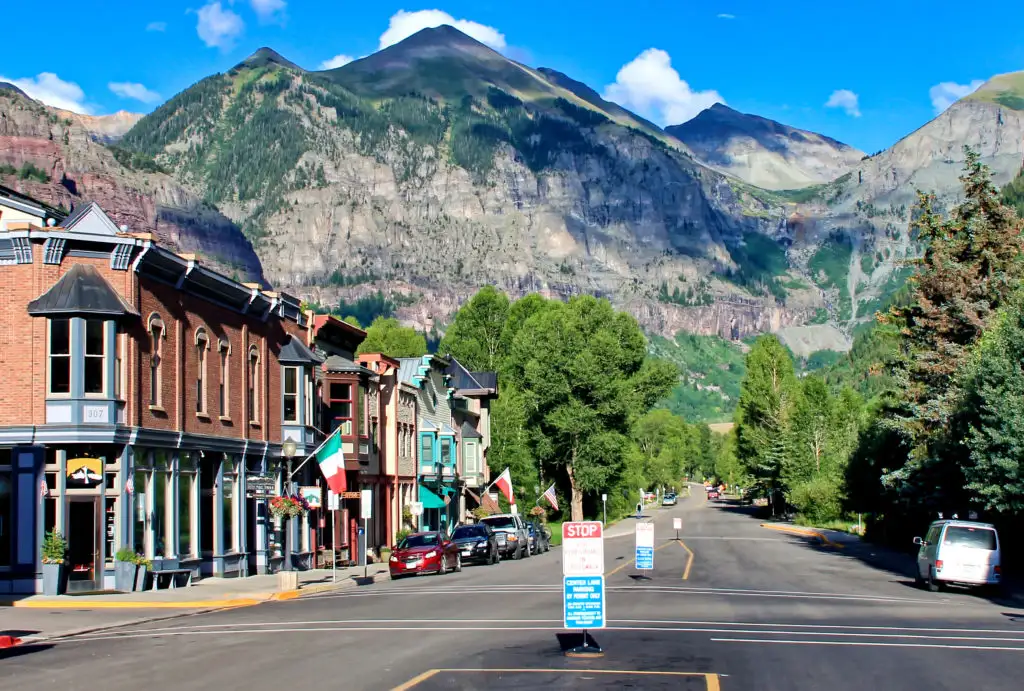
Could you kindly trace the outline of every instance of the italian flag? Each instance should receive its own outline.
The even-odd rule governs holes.
[[[316,452],[316,459],[331,491],[339,495],[347,489],[343,455],[339,427],[324,441]]]

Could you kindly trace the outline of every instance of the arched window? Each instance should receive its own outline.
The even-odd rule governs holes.
[[[149,404],[153,407],[160,407],[162,403],[162,344],[166,337],[166,329],[163,321],[158,315],[154,314],[149,317],[148,330],[151,339],[150,348],[150,397]]]
[[[221,418],[227,418],[230,416],[229,405],[229,371],[230,345],[228,340],[220,340],[218,349],[220,364],[219,395],[219,414]]]
[[[256,346],[251,346],[249,351],[248,362],[248,392],[249,416],[250,422],[254,423],[258,422],[259,418],[258,402],[259,396],[259,352]]]
[[[196,412],[200,415],[207,415],[207,379],[206,375],[207,359],[207,352],[209,349],[209,338],[205,329],[201,327],[196,332],[195,342],[197,357],[196,363],[197,367],[196,372]]]

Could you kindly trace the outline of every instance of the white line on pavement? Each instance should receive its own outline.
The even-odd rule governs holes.
[[[776,640],[762,639],[711,638],[712,642],[776,644],[806,645],[848,646],[865,647],[925,648],[957,650],[1015,652],[1024,652],[1024,647],[1000,646],[978,646],[939,644],[880,642],[839,641]]]

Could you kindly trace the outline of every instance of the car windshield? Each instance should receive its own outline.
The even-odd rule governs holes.
[[[483,537],[487,537],[487,529],[481,526],[464,526],[456,529],[452,536],[454,540],[469,538]]]
[[[986,528],[979,528],[963,526],[950,526],[946,532],[944,540],[945,545],[983,549],[992,551],[996,549],[996,535],[994,530]]]
[[[487,524],[494,528],[511,528],[515,527],[515,523],[513,517],[491,517],[483,519],[482,522]]]
[[[435,546],[439,543],[438,535],[434,533],[427,534],[411,535],[402,540],[399,544],[399,549],[406,549],[422,547]]]

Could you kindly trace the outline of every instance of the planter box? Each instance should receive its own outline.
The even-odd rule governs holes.
[[[115,586],[115,590],[122,592],[132,592],[135,588],[136,572],[137,568],[136,564],[129,562],[115,561],[114,568]]]
[[[135,575],[133,591],[141,592],[145,590],[146,580],[149,570],[147,566],[143,565],[138,565]]]
[[[64,594],[66,590],[66,585],[68,573],[64,564],[60,564],[42,563],[43,583],[43,594],[49,596],[55,596]]]

